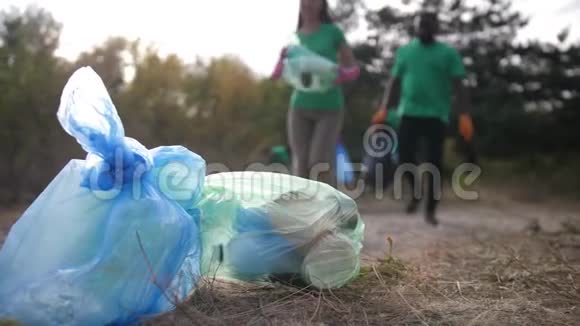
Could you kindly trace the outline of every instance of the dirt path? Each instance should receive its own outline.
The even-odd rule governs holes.
[[[372,257],[383,257],[388,250],[387,236],[393,240],[393,255],[400,258],[414,260],[421,259],[428,250],[434,247],[444,245],[451,248],[462,246],[467,243],[493,237],[521,234],[537,225],[545,232],[559,232],[562,228],[562,222],[570,220],[580,223],[580,203],[560,202],[556,199],[549,199],[530,201],[512,198],[517,196],[507,192],[483,191],[479,200],[470,202],[452,198],[444,198],[438,213],[441,224],[436,229],[423,222],[422,212],[411,215],[404,214],[402,203],[387,199],[377,201],[373,198],[367,197],[359,201],[360,210],[366,223],[366,240],[364,253]]]

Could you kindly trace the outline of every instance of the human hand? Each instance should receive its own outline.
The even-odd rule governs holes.
[[[384,124],[386,120],[388,112],[389,111],[385,108],[380,108],[378,109],[380,110],[376,111],[371,120],[371,123],[376,125],[377,124]]]
[[[284,59],[286,58],[287,54],[287,47],[285,47],[281,50],[280,55],[273,72],[272,73],[270,77],[271,80],[276,80],[280,78],[283,72],[284,64]]]
[[[357,80],[360,75],[360,70],[359,66],[355,65],[356,66],[346,67],[339,67],[338,71],[338,75],[336,80],[335,83],[337,84],[341,84],[345,82]]]
[[[461,113],[459,117],[458,130],[466,142],[470,142],[472,140],[474,132],[474,128],[472,120],[470,115],[466,113]]]

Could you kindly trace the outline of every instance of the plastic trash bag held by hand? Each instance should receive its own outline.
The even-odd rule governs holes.
[[[235,172],[215,174],[207,177],[200,208],[202,212],[202,240],[203,246],[202,273],[211,277],[217,276],[228,279],[250,281],[285,281],[294,280],[295,285],[301,284],[318,288],[337,288],[346,284],[358,275],[364,228],[355,201],[328,185],[288,175],[263,172]]]
[[[319,55],[303,46],[294,44],[287,47],[282,65],[282,76],[284,80],[298,90],[306,92],[324,92],[336,86],[339,75],[339,68],[337,64]]]
[[[71,160],[24,213],[12,228],[0,253],[0,319],[15,319],[26,325],[95,325],[136,323],[145,317],[172,309],[175,300],[181,300],[191,291],[199,274],[200,246],[198,224],[199,214],[195,207],[201,195],[205,172],[205,161],[182,146],[164,147],[148,150],[136,140],[125,137],[122,123],[100,78],[91,68],[85,67],[76,71],[65,86],[58,112],[58,120],[67,133],[74,137],[88,154],[86,160]]]

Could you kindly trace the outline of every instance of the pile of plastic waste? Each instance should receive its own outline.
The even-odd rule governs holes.
[[[71,160],[24,213],[12,228],[0,252],[0,319],[15,319],[26,325],[83,325],[132,324],[171,310],[193,292],[200,277],[211,275],[233,280],[261,282],[287,281],[323,289],[344,286],[358,274],[364,226],[354,201],[328,185],[282,174],[249,172],[228,173],[205,176],[205,162],[200,156],[181,146],[161,147],[149,150],[134,139],[126,137],[120,118],[99,76],[90,68],[84,67],[75,72],[64,88],[58,113],[58,120],[67,133],[74,137],[88,154],[85,160]]]

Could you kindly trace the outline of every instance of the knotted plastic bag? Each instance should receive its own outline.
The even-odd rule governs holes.
[[[215,174],[207,177],[200,206],[202,213],[202,241],[203,245],[202,272],[205,276],[247,281],[291,281],[295,284],[302,284],[322,289],[341,287],[358,275],[364,228],[355,201],[326,184],[287,175],[264,172],[235,172]]]
[[[291,45],[287,47],[282,76],[284,80],[298,90],[306,92],[324,92],[336,86],[335,82],[338,76],[338,65],[331,61],[300,45]]]
[[[58,112],[58,120],[66,132],[75,137],[88,154],[86,160],[71,160],[24,213],[12,228],[0,252],[0,319],[15,319],[26,325],[86,325],[129,324],[170,309],[191,291],[200,272],[199,212],[194,208],[200,198],[205,172],[205,162],[201,157],[180,146],[159,148],[148,150],[134,139],[125,137],[122,123],[100,77],[87,66],[76,71],[65,86]]]

